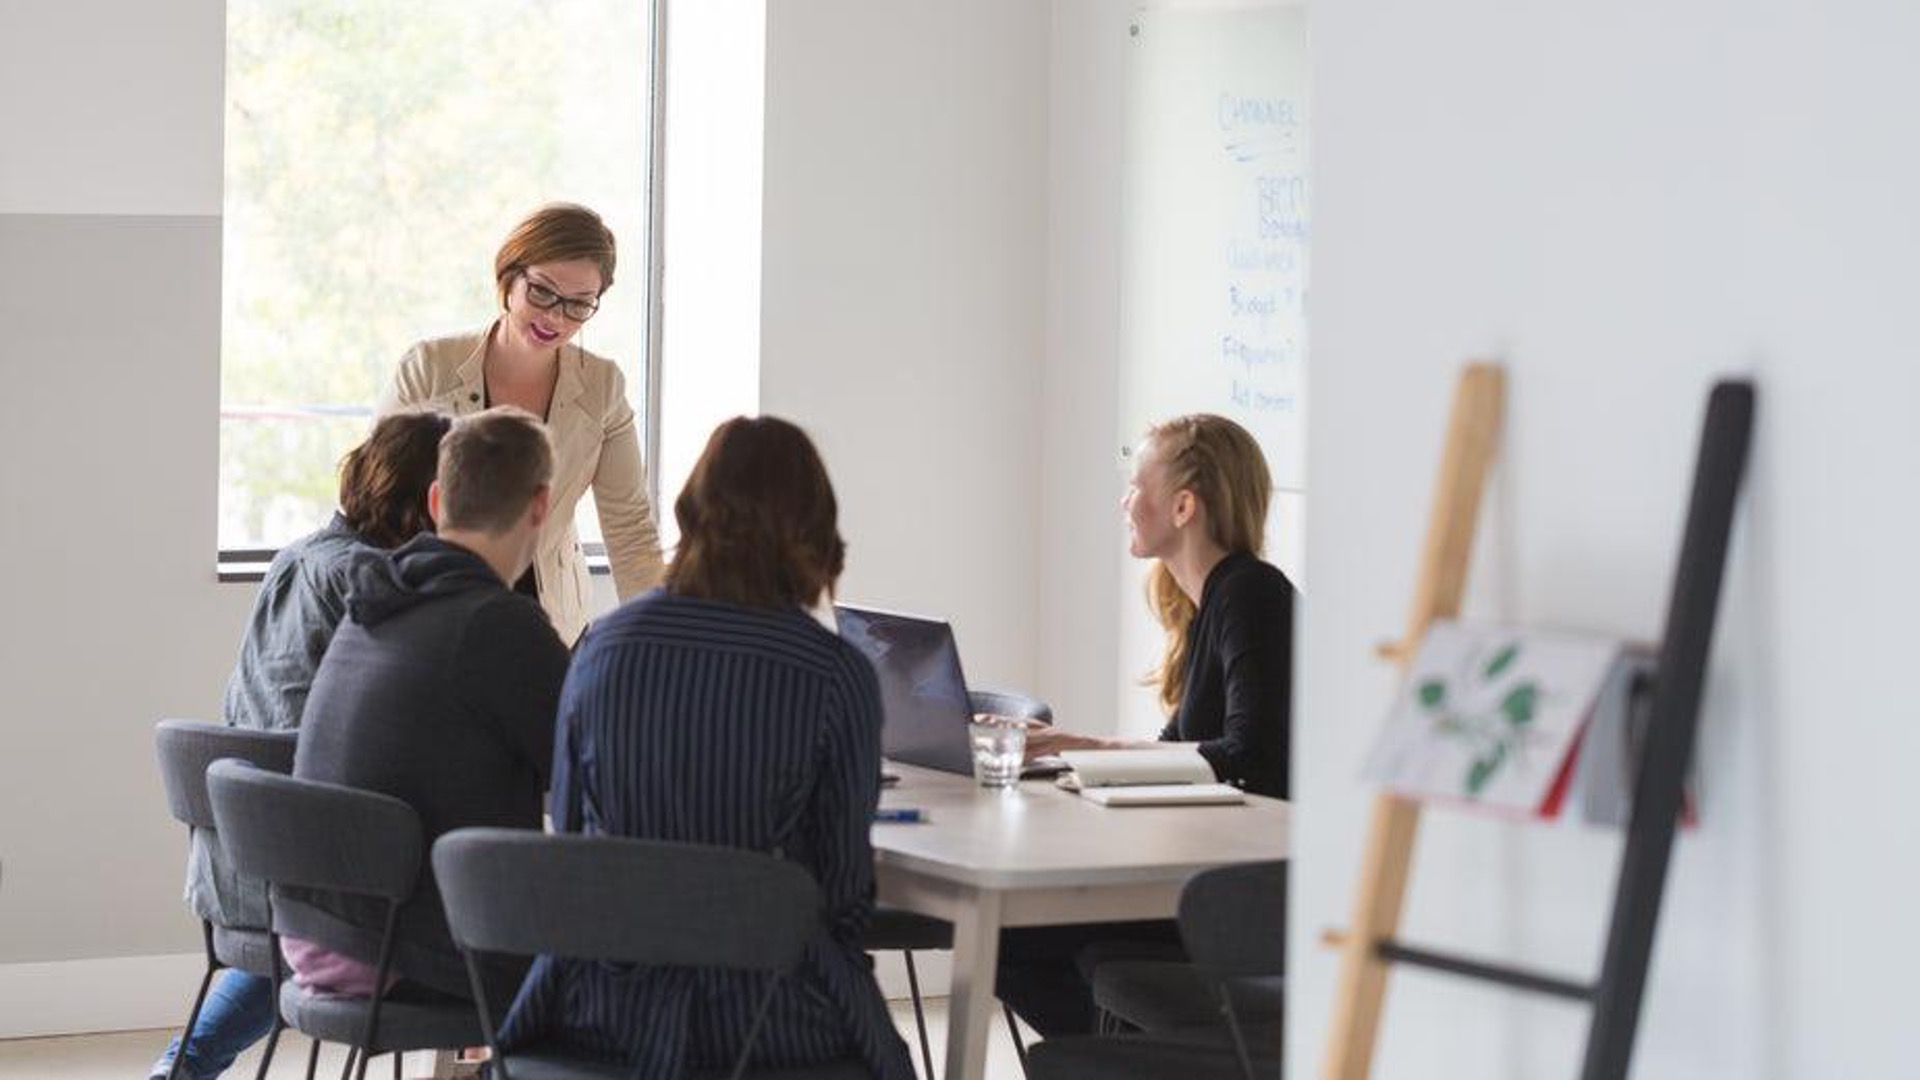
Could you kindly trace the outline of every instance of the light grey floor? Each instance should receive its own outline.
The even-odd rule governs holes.
[[[0,1040],[0,1080],[146,1080],[146,1070],[173,1033],[169,1031],[141,1031],[39,1039]],[[990,1080],[1018,1080],[1022,1075],[1004,1024],[997,1020],[991,1039],[987,1074]],[[294,1032],[287,1032],[276,1052],[272,1080],[296,1080],[303,1077],[309,1044]],[[946,1029],[946,999],[932,999],[927,1002],[928,1022],[937,1067],[941,1066]],[[910,1003],[892,1002],[894,1018],[919,1067],[919,1054]],[[345,1055],[339,1047],[328,1046],[322,1049],[320,1076],[337,1077]],[[258,1062],[257,1050],[241,1058],[226,1076],[236,1078],[252,1078]],[[426,1055],[410,1056],[406,1076],[430,1076],[432,1059]],[[384,1080],[392,1075],[387,1058],[375,1059],[367,1075]]]

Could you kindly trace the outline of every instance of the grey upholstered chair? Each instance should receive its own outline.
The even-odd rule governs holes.
[[[290,731],[265,732],[185,719],[165,719],[155,726],[155,748],[171,817],[189,827],[190,845],[195,829],[212,838],[216,827],[206,785],[207,766],[222,758],[238,758],[279,773],[291,772],[297,733]],[[227,966],[263,977],[271,977],[271,944],[267,927],[201,919],[207,966],[181,1037],[181,1049],[175,1055],[167,1080],[174,1080],[187,1056],[184,1050],[199,1017],[214,975]]]
[[[577,1059],[546,1049],[506,1055],[498,1047],[478,964],[481,954],[546,955],[621,963],[762,972],[770,978],[730,1075],[737,1080],[868,1080],[865,1064],[849,1061],[806,1068],[746,1071],[753,1044],[779,981],[793,969],[822,923],[822,899],[816,882],[798,865],[753,851],[617,837],[543,834],[527,830],[468,828],[447,833],[435,843],[431,857],[454,938],[465,954],[497,1080],[612,1080],[629,1074],[626,1066]]]
[[[861,938],[861,947],[868,952],[900,951],[905,964],[926,1080],[934,1080],[935,1072],[914,955],[916,951],[951,950],[954,930],[949,922],[929,916],[881,905]],[[1050,723],[1053,715],[1049,704],[1019,692],[985,689],[969,690],[969,706],[973,713],[990,713]],[[1002,1006],[1018,1054],[1023,1062],[1025,1051],[1013,1012]]]
[[[1031,1049],[1030,1074],[1039,1080],[1180,1076],[1184,1080],[1256,1080],[1280,1076],[1282,1025],[1279,990],[1285,967],[1286,863],[1269,862],[1214,869],[1195,876],[1182,892],[1178,927],[1192,963],[1118,962],[1100,966],[1094,973],[1096,1000],[1105,1009],[1133,1009],[1121,1018],[1147,1030],[1142,1033],[1047,1040]]]
[[[1262,1028],[1277,1027],[1283,1019],[1285,979],[1284,913],[1286,881],[1286,863],[1262,863],[1199,875],[1183,894],[1181,927],[1190,948],[1217,950],[1205,963],[1130,957],[1086,964],[1104,1026],[1129,1028],[1150,1033],[1226,1026],[1231,1022]],[[1263,927],[1264,933],[1246,934],[1246,927]]]
[[[220,836],[235,870],[268,881],[270,909],[288,886],[368,897],[385,904],[386,919],[376,964],[376,985],[384,985],[392,971],[398,912],[414,894],[426,851],[419,815],[405,802],[385,795],[269,773],[235,761],[219,761],[207,770],[207,784]],[[328,994],[305,990],[286,977],[278,947],[284,921],[273,915],[272,974],[276,982],[279,1006],[258,1076],[265,1079],[280,1032],[288,1025],[316,1040],[349,1044],[348,1068],[363,1079],[372,1056],[392,1053],[396,1080],[403,1051],[454,1049],[479,1044],[482,1032],[469,1005]]]

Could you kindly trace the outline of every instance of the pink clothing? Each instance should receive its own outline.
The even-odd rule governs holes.
[[[295,937],[283,936],[281,940],[283,955],[292,968],[295,981],[302,989],[314,992],[366,997],[374,995],[377,971],[375,966]],[[397,974],[390,973],[382,995],[400,981]]]

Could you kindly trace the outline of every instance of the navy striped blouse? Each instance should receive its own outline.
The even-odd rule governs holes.
[[[654,590],[594,624],[579,650],[562,693],[551,796],[554,825],[559,830],[720,845],[780,854],[808,869],[823,888],[829,918],[795,976],[784,981],[754,1046],[754,1067],[798,1066],[848,1058],[864,1060],[879,1080],[913,1080],[913,1069],[858,941],[875,903],[870,818],[878,799],[880,703],[874,674],[865,658],[803,613],[752,610]],[[535,963],[500,1034],[505,1048],[524,1052],[536,1047],[634,1064],[636,1078],[678,1078],[685,1070],[730,1066],[743,1042],[765,978],[747,973],[624,967],[543,957]]]

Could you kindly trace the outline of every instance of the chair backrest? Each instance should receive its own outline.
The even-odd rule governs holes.
[[[1182,891],[1178,914],[1180,933],[1192,960],[1199,968],[1221,979],[1285,974],[1285,927],[1287,863],[1276,861],[1244,864],[1208,870],[1194,876]]]
[[[293,731],[258,731],[193,720],[163,719],[155,727],[155,745],[169,810],[175,819],[189,826],[207,829],[216,827],[206,789],[206,769],[212,762],[224,758],[236,758],[277,773],[291,773],[297,733]]]
[[[527,830],[464,828],[442,835],[433,846],[432,860],[454,941],[468,950],[646,964],[774,972],[789,970],[822,925],[822,897],[811,875],[795,864],[752,851],[616,837],[543,834]]]
[[[1036,698],[1017,692],[987,689],[969,689],[968,694],[970,707],[974,713],[989,713],[997,715],[1036,720],[1051,724],[1053,717],[1052,710],[1048,704]]]
[[[386,795],[272,773],[229,759],[216,762],[207,769],[207,784],[218,832],[232,867],[242,875],[264,879],[276,886],[295,886],[368,896],[400,903],[413,894],[425,848],[423,827],[416,812],[406,802]]]

